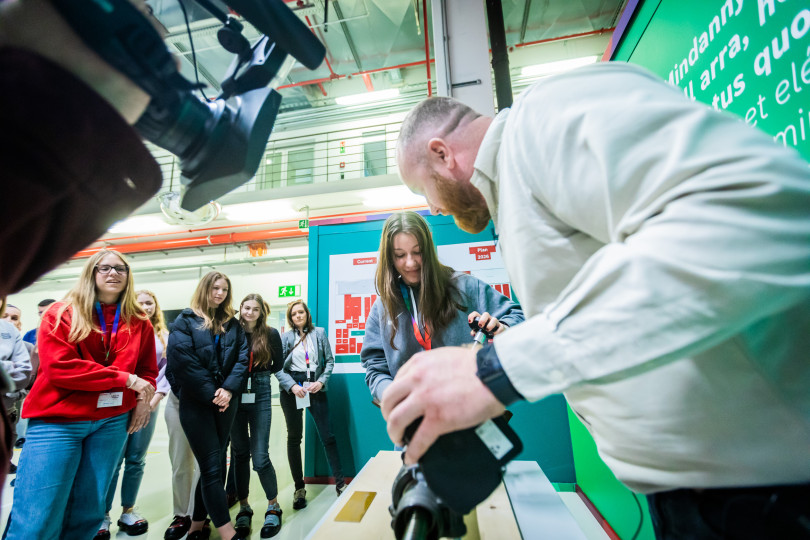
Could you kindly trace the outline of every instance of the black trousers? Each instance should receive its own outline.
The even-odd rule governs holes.
[[[296,489],[304,488],[303,473],[301,454],[301,445],[303,433],[303,409],[297,409],[295,396],[282,389],[279,398],[281,406],[287,425],[287,451],[289,465]],[[338,487],[344,485],[344,480],[336,440],[331,428],[327,392],[322,390],[316,393],[310,394],[310,405],[308,409],[314,420],[320,438],[324,446],[327,459]],[[306,372],[289,372],[296,382],[303,383],[306,379]]]
[[[211,403],[202,403],[190,398],[184,399],[181,393],[179,407],[180,421],[200,469],[200,478],[196,487],[193,520],[201,521],[209,514],[215,527],[220,527],[231,521],[224,487],[225,479],[224,457],[232,426],[239,403],[239,397],[234,395],[227,410],[219,413],[219,408]]]
[[[777,539],[781,540],[810,539],[810,484],[795,485],[696,490],[683,489],[647,495],[651,515],[657,540],[732,540]]]

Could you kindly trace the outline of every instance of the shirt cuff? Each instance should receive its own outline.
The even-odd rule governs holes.
[[[524,398],[516,389],[507,376],[500,362],[495,348],[491,343],[477,351],[476,360],[478,369],[477,375],[485,385],[501,403],[507,406]]]

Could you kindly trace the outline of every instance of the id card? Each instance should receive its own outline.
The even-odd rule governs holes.
[[[123,391],[116,392],[104,392],[100,394],[98,399],[97,408],[117,407],[123,405]]]
[[[296,395],[296,404],[298,409],[306,408],[310,406],[310,396],[308,390],[304,397],[300,398]],[[307,380],[303,383],[303,387],[306,391],[310,384]]]
[[[255,403],[256,395],[255,393],[243,393],[241,399],[241,403],[247,404],[251,404]]]

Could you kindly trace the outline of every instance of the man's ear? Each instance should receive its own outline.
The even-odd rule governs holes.
[[[453,169],[455,166],[455,157],[453,151],[445,140],[441,138],[433,138],[428,141],[428,153],[430,162],[442,165],[449,170]]]

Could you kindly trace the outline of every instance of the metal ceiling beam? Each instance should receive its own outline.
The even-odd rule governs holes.
[[[532,0],[525,0],[524,8],[521,26],[520,35],[518,42],[522,43],[525,38],[525,36],[527,29]]]
[[[340,22],[340,25],[354,60],[360,71],[363,70],[362,64],[352,37],[347,25],[339,3],[338,0],[333,0],[332,3],[334,10]]]

